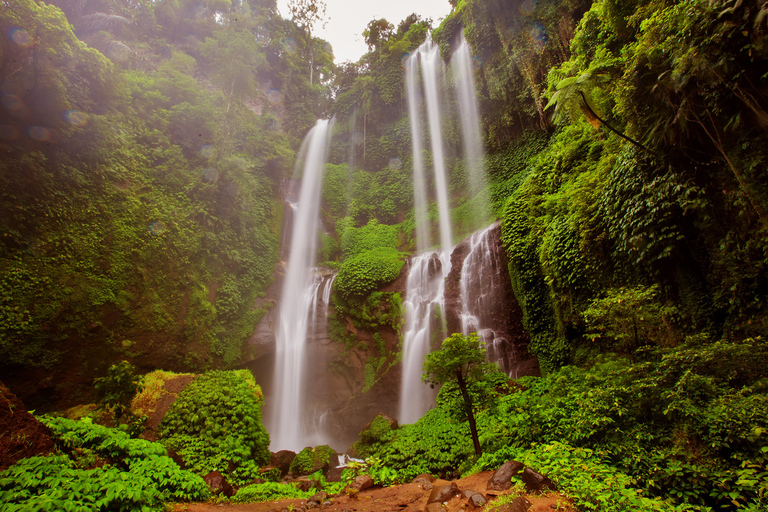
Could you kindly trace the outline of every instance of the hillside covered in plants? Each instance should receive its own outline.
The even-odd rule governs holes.
[[[768,497],[768,2],[762,0],[453,0],[446,19],[371,20],[363,32],[368,51],[358,62],[334,62],[332,46],[315,36],[323,1],[294,0],[282,15],[273,0],[5,0],[0,22],[0,381],[43,421],[53,440],[43,455],[11,461],[0,475],[0,501],[24,510],[26,498],[48,495],[57,485],[37,481],[55,466],[62,481],[97,479],[105,490],[119,480],[121,491],[94,498],[75,484],[68,491],[87,510],[158,508],[165,502],[209,499],[202,477],[220,471],[235,488],[228,500],[308,499],[307,489],[277,482],[310,474],[333,495],[345,486],[329,482],[334,451],[325,446],[300,452],[291,470],[279,471],[262,418],[279,410],[270,367],[276,342],[258,334],[276,322],[291,252],[291,193],[303,175],[304,138],[318,119],[333,119],[321,184],[315,261],[328,285],[324,330],[313,342],[323,353],[305,370],[315,387],[342,403],[334,417],[369,415],[351,452],[363,460],[341,476],[344,484],[367,472],[378,486],[409,482],[423,472],[449,479],[495,469],[513,458],[549,476],[577,510],[766,510]],[[387,402],[413,390],[400,389],[408,304],[406,277],[420,253],[419,161],[430,167],[444,158],[452,241],[457,242],[498,221],[498,248],[525,354],[539,365],[522,379],[485,366],[458,383],[446,382],[422,419],[402,426],[391,420]],[[407,61],[430,38],[446,65],[465,40],[471,49],[486,182],[479,193],[470,182],[464,137],[448,101],[441,126],[444,157],[427,144],[417,151],[406,82]],[[427,234],[438,241],[442,221],[438,197],[426,197]],[[452,325],[447,305],[431,312],[433,325]],[[436,353],[452,331],[432,331],[431,347]],[[326,391],[318,375],[335,378]]]

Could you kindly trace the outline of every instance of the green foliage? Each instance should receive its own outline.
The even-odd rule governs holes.
[[[455,422],[445,410],[438,408],[431,410],[414,424],[404,425],[390,433],[385,444],[371,454],[380,458],[384,465],[396,471],[401,482],[409,481],[423,472],[447,477],[456,475],[457,469],[472,458],[473,449],[467,426]]]
[[[291,463],[289,471],[291,475],[308,475],[320,470],[329,468],[331,457],[336,453],[329,445],[321,445],[313,448],[307,447],[299,452]]]
[[[98,378],[94,380],[94,386],[100,396],[101,403],[114,411],[115,420],[119,421],[121,417],[128,407],[131,401],[135,395],[143,390],[143,377],[134,374],[135,368],[127,361],[123,361],[110,367],[107,376]]]
[[[679,310],[673,305],[666,305],[659,302],[658,286],[625,289],[625,288],[608,290],[605,297],[593,300],[583,313],[587,330],[586,336],[593,342],[602,337],[608,338],[608,345],[615,349],[631,352],[644,345],[656,345],[669,346],[675,343],[674,333],[670,326],[678,320]]]
[[[123,432],[82,421],[42,417],[42,421],[50,428],[54,439],[71,455],[56,455],[24,459],[0,474],[0,503],[9,511],[44,510],[73,510],[77,509],[130,511],[137,510],[165,510],[164,501],[205,500],[209,495],[208,487],[201,477],[182,469],[166,455],[165,449],[161,444],[130,438]]]
[[[212,371],[200,376],[187,386],[165,415],[158,430],[161,441],[181,455],[188,467],[202,475],[212,471],[218,471],[227,476],[234,485],[239,485],[257,478],[258,467],[269,462],[269,436],[261,422],[262,393],[248,370],[232,371]]]
[[[274,482],[265,482],[265,483],[249,485],[238,490],[231,500],[236,503],[248,503],[274,501],[285,499],[307,499],[313,495],[315,491],[302,491],[290,484]]]
[[[381,285],[393,281],[400,275],[400,271],[404,263],[399,252],[395,249],[387,248],[378,248],[356,254],[343,262],[334,284],[334,289],[343,300],[360,299],[374,291]]]
[[[341,249],[344,260],[357,256],[363,253],[377,249],[397,249],[397,227],[391,225],[381,224],[375,219],[371,219],[365,226],[358,228],[350,227],[343,230],[341,237]]]
[[[366,457],[362,462],[350,461],[347,467],[342,471],[342,481],[348,484],[358,476],[365,474],[371,476],[375,485],[388,486],[402,481],[397,471],[385,465],[382,460],[376,457]]]

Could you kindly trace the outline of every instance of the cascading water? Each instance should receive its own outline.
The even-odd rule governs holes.
[[[462,334],[477,333],[486,344],[489,361],[498,363],[503,371],[512,377],[518,377],[511,374],[515,368],[513,364],[516,360],[514,345],[504,334],[489,327],[494,324],[491,316],[495,310],[505,280],[509,280],[505,266],[501,261],[495,247],[491,242],[489,234],[498,225],[494,224],[471,235],[469,239],[469,252],[463,262],[461,271],[460,288],[461,311],[460,315]]]
[[[282,291],[277,333],[275,376],[275,401],[270,430],[273,449],[299,450],[305,446],[305,424],[307,420],[302,414],[303,409],[305,352],[306,339],[318,305],[318,294],[326,279],[313,269],[315,261],[322,175],[329,148],[332,121],[319,120],[307,136],[301,151],[305,156],[301,185],[298,202],[292,204],[294,221],[293,225],[289,259]]]
[[[433,327],[443,328],[443,325],[433,326],[433,316],[438,306],[442,312],[444,283],[443,266],[439,252],[428,252],[415,257],[411,261],[407,282],[407,297],[404,303],[405,311],[405,325],[400,407],[398,419],[402,423],[414,423],[428,410],[436,395],[428,386],[421,382],[422,367],[425,356],[430,352]]]
[[[443,74],[443,67],[438,48],[428,35],[426,40],[406,62],[406,92],[412,129],[417,247],[421,254],[412,259],[407,279],[405,307],[405,325],[399,420],[403,423],[413,423],[426,413],[434,399],[435,392],[421,382],[422,368],[425,356],[431,349],[432,334],[439,328],[439,335],[445,335],[443,290],[445,278],[450,270],[450,254],[453,247],[447,188],[446,170],[441,129],[439,84]],[[432,244],[428,229],[427,208],[427,191],[422,152],[422,141],[424,134],[421,128],[419,92],[417,84],[419,62],[421,67],[430,143],[433,159],[434,180],[439,214],[440,249],[432,252],[423,251]]]
[[[475,228],[485,225],[490,221],[491,213],[490,209],[489,190],[487,184],[487,175],[484,163],[484,154],[481,136],[481,128],[476,97],[476,92],[474,80],[473,63],[470,48],[462,32],[459,44],[451,59],[451,64],[456,85],[456,91],[464,157],[466,161],[470,188],[467,195],[472,199],[472,208],[475,219]]]

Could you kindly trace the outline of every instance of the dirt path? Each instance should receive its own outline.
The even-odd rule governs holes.
[[[355,498],[341,495],[330,499],[331,504],[313,509],[322,512],[391,512],[395,511],[410,512],[421,512],[425,510],[430,491],[422,489],[419,484],[406,484],[397,486],[381,488],[375,488],[360,492]],[[280,512],[284,510],[296,510],[303,507],[305,500],[280,500],[282,501],[248,504],[176,504],[172,511],[176,512]],[[526,495],[531,504],[527,512],[551,512],[555,510],[562,512],[577,512],[568,500],[559,493],[554,492],[541,495]],[[486,484],[492,472],[485,472],[455,481],[461,491],[473,490],[486,496]],[[443,512],[474,511],[480,512],[490,507],[474,508],[466,498],[460,497],[448,501],[442,509]],[[437,486],[451,483],[437,480],[433,485]],[[489,495],[489,505],[493,504],[493,497]]]

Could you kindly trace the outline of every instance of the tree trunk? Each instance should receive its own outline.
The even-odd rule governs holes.
[[[459,387],[461,391],[464,402],[470,428],[472,438],[476,455],[481,456],[481,449],[478,436],[471,399],[469,395],[467,387],[460,370],[456,370],[456,374]]]

